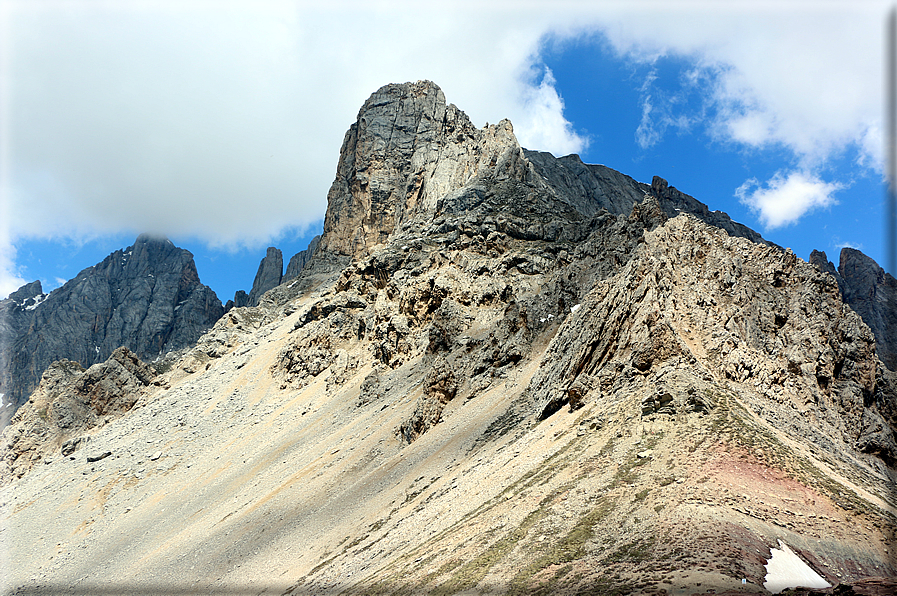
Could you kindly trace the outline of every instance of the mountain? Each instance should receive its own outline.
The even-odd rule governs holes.
[[[42,293],[39,281],[24,286],[0,302],[1,338],[3,365],[0,369],[0,393],[4,394],[4,403],[21,404],[37,386],[42,374],[53,361],[63,359],[75,361],[84,367],[105,361],[119,347],[126,346],[141,359],[152,360],[167,352],[190,346],[223,315],[223,307],[213,291],[200,283],[192,254],[186,250],[178,248],[167,239],[141,234],[131,247],[113,252],[101,262],[80,272],[76,277],[48,294]]]
[[[2,532],[12,563],[5,585],[10,593],[461,594],[765,594],[785,578],[769,561],[786,549],[829,586],[814,593],[892,594],[896,587],[897,499],[891,489],[897,476],[897,377],[876,355],[876,336],[843,298],[837,279],[656,178],[648,186],[604,167],[521,149],[508,120],[476,129],[433,82],[388,85],[370,96],[344,138],[319,245],[297,278],[266,291],[258,306],[231,309],[190,349],[147,375],[125,351],[86,370],[57,362],[2,436]]]

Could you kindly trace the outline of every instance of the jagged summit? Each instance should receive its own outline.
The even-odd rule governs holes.
[[[142,359],[153,359],[167,351],[191,346],[222,314],[223,308],[215,293],[201,282],[191,253],[176,246],[165,237],[142,233],[130,247],[115,251],[99,263],[83,270],[75,277],[47,295],[40,294],[40,285],[28,284],[0,303],[3,361],[0,373],[0,392],[7,395],[5,402],[21,403],[37,385],[45,369],[55,360],[66,359],[78,362],[85,367],[104,361],[119,347],[126,346]],[[14,299],[23,293],[41,298],[22,305]]]
[[[821,270],[833,276],[836,280],[844,302],[860,315],[876,336],[876,350],[883,363],[892,370],[897,371],[897,290],[897,281],[873,260],[858,250],[845,246],[841,251],[838,269],[827,259],[825,252],[815,250],[811,253],[809,262]]]
[[[523,179],[526,175],[525,159],[508,120],[478,130],[454,104],[447,104],[442,90],[431,81],[387,85],[372,94],[359,111],[357,119],[346,134],[341,148],[336,177],[328,193],[328,203],[321,246],[323,250],[356,257],[365,254],[371,247],[384,242],[397,227],[417,215],[433,214],[440,198],[460,188],[478,176]]]

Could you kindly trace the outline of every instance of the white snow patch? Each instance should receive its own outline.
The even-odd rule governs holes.
[[[41,294],[35,298],[34,304],[25,307],[26,310],[33,310],[35,309],[48,298],[49,294]]]
[[[571,313],[574,313],[581,308],[581,304],[576,304],[571,307]]]
[[[829,583],[812,569],[781,540],[777,540],[781,549],[771,549],[771,557],[765,566],[767,572],[764,584],[764,588],[773,593],[778,593],[788,588],[803,587],[818,589],[832,587]]]

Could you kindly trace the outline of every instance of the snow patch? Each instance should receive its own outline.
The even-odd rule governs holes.
[[[781,549],[771,549],[771,557],[765,566],[767,573],[764,584],[764,588],[773,593],[778,593],[788,588],[803,587],[818,589],[832,587],[829,583],[811,568],[780,539],[778,543]]]
[[[41,294],[34,298],[35,302],[30,305],[25,307],[25,310],[34,310],[48,298],[50,294]]]
[[[571,307],[571,313],[574,313],[581,308],[581,304],[576,304]]]

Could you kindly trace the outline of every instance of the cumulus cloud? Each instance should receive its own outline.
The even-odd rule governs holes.
[[[542,79],[538,87],[525,88],[523,108],[525,112],[525,118],[519,125],[515,125],[516,135],[522,146],[547,151],[557,156],[561,156],[583,151],[588,145],[588,139],[574,131],[571,123],[563,117],[564,104],[555,87],[556,81],[550,69],[546,68]]]
[[[778,172],[762,186],[755,177],[747,181],[736,190],[736,195],[740,201],[757,213],[762,224],[768,230],[792,224],[809,212],[817,209],[830,207],[838,202],[833,195],[844,186],[840,184],[824,182],[814,175],[798,170],[786,173]]]

